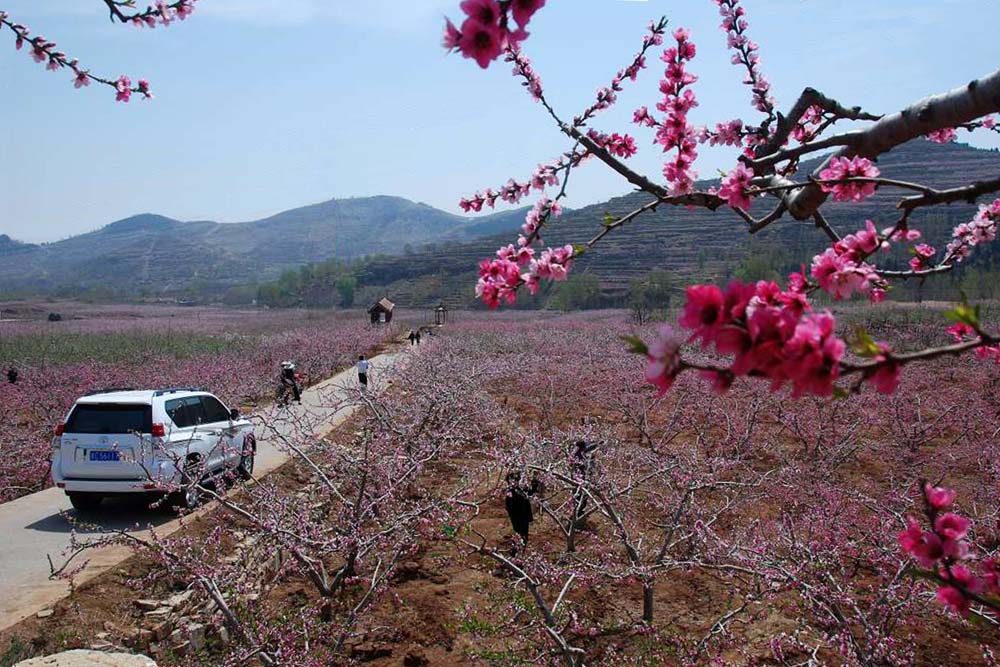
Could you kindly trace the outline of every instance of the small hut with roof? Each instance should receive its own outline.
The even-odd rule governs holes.
[[[368,311],[373,325],[390,323],[392,318],[395,304],[386,297],[384,297],[375,303]]]

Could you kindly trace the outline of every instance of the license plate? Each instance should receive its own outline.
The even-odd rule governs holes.
[[[89,461],[96,461],[104,462],[111,461],[120,461],[120,453],[117,451],[106,451],[108,450],[96,451],[89,451]]]

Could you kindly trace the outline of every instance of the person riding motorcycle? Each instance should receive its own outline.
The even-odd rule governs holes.
[[[293,361],[283,361],[281,365],[280,381],[282,386],[279,389],[281,398],[283,403],[287,404],[287,391],[291,390],[294,400],[301,405],[301,393],[299,383],[300,376],[296,371],[296,367]]]

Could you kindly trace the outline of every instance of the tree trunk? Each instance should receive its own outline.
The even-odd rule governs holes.
[[[643,584],[643,620],[652,625],[654,613],[654,583],[646,580]]]

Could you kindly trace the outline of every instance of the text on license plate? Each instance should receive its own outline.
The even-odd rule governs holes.
[[[97,451],[93,450],[89,452],[89,461],[120,461],[120,453],[117,451],[99,450]]]

